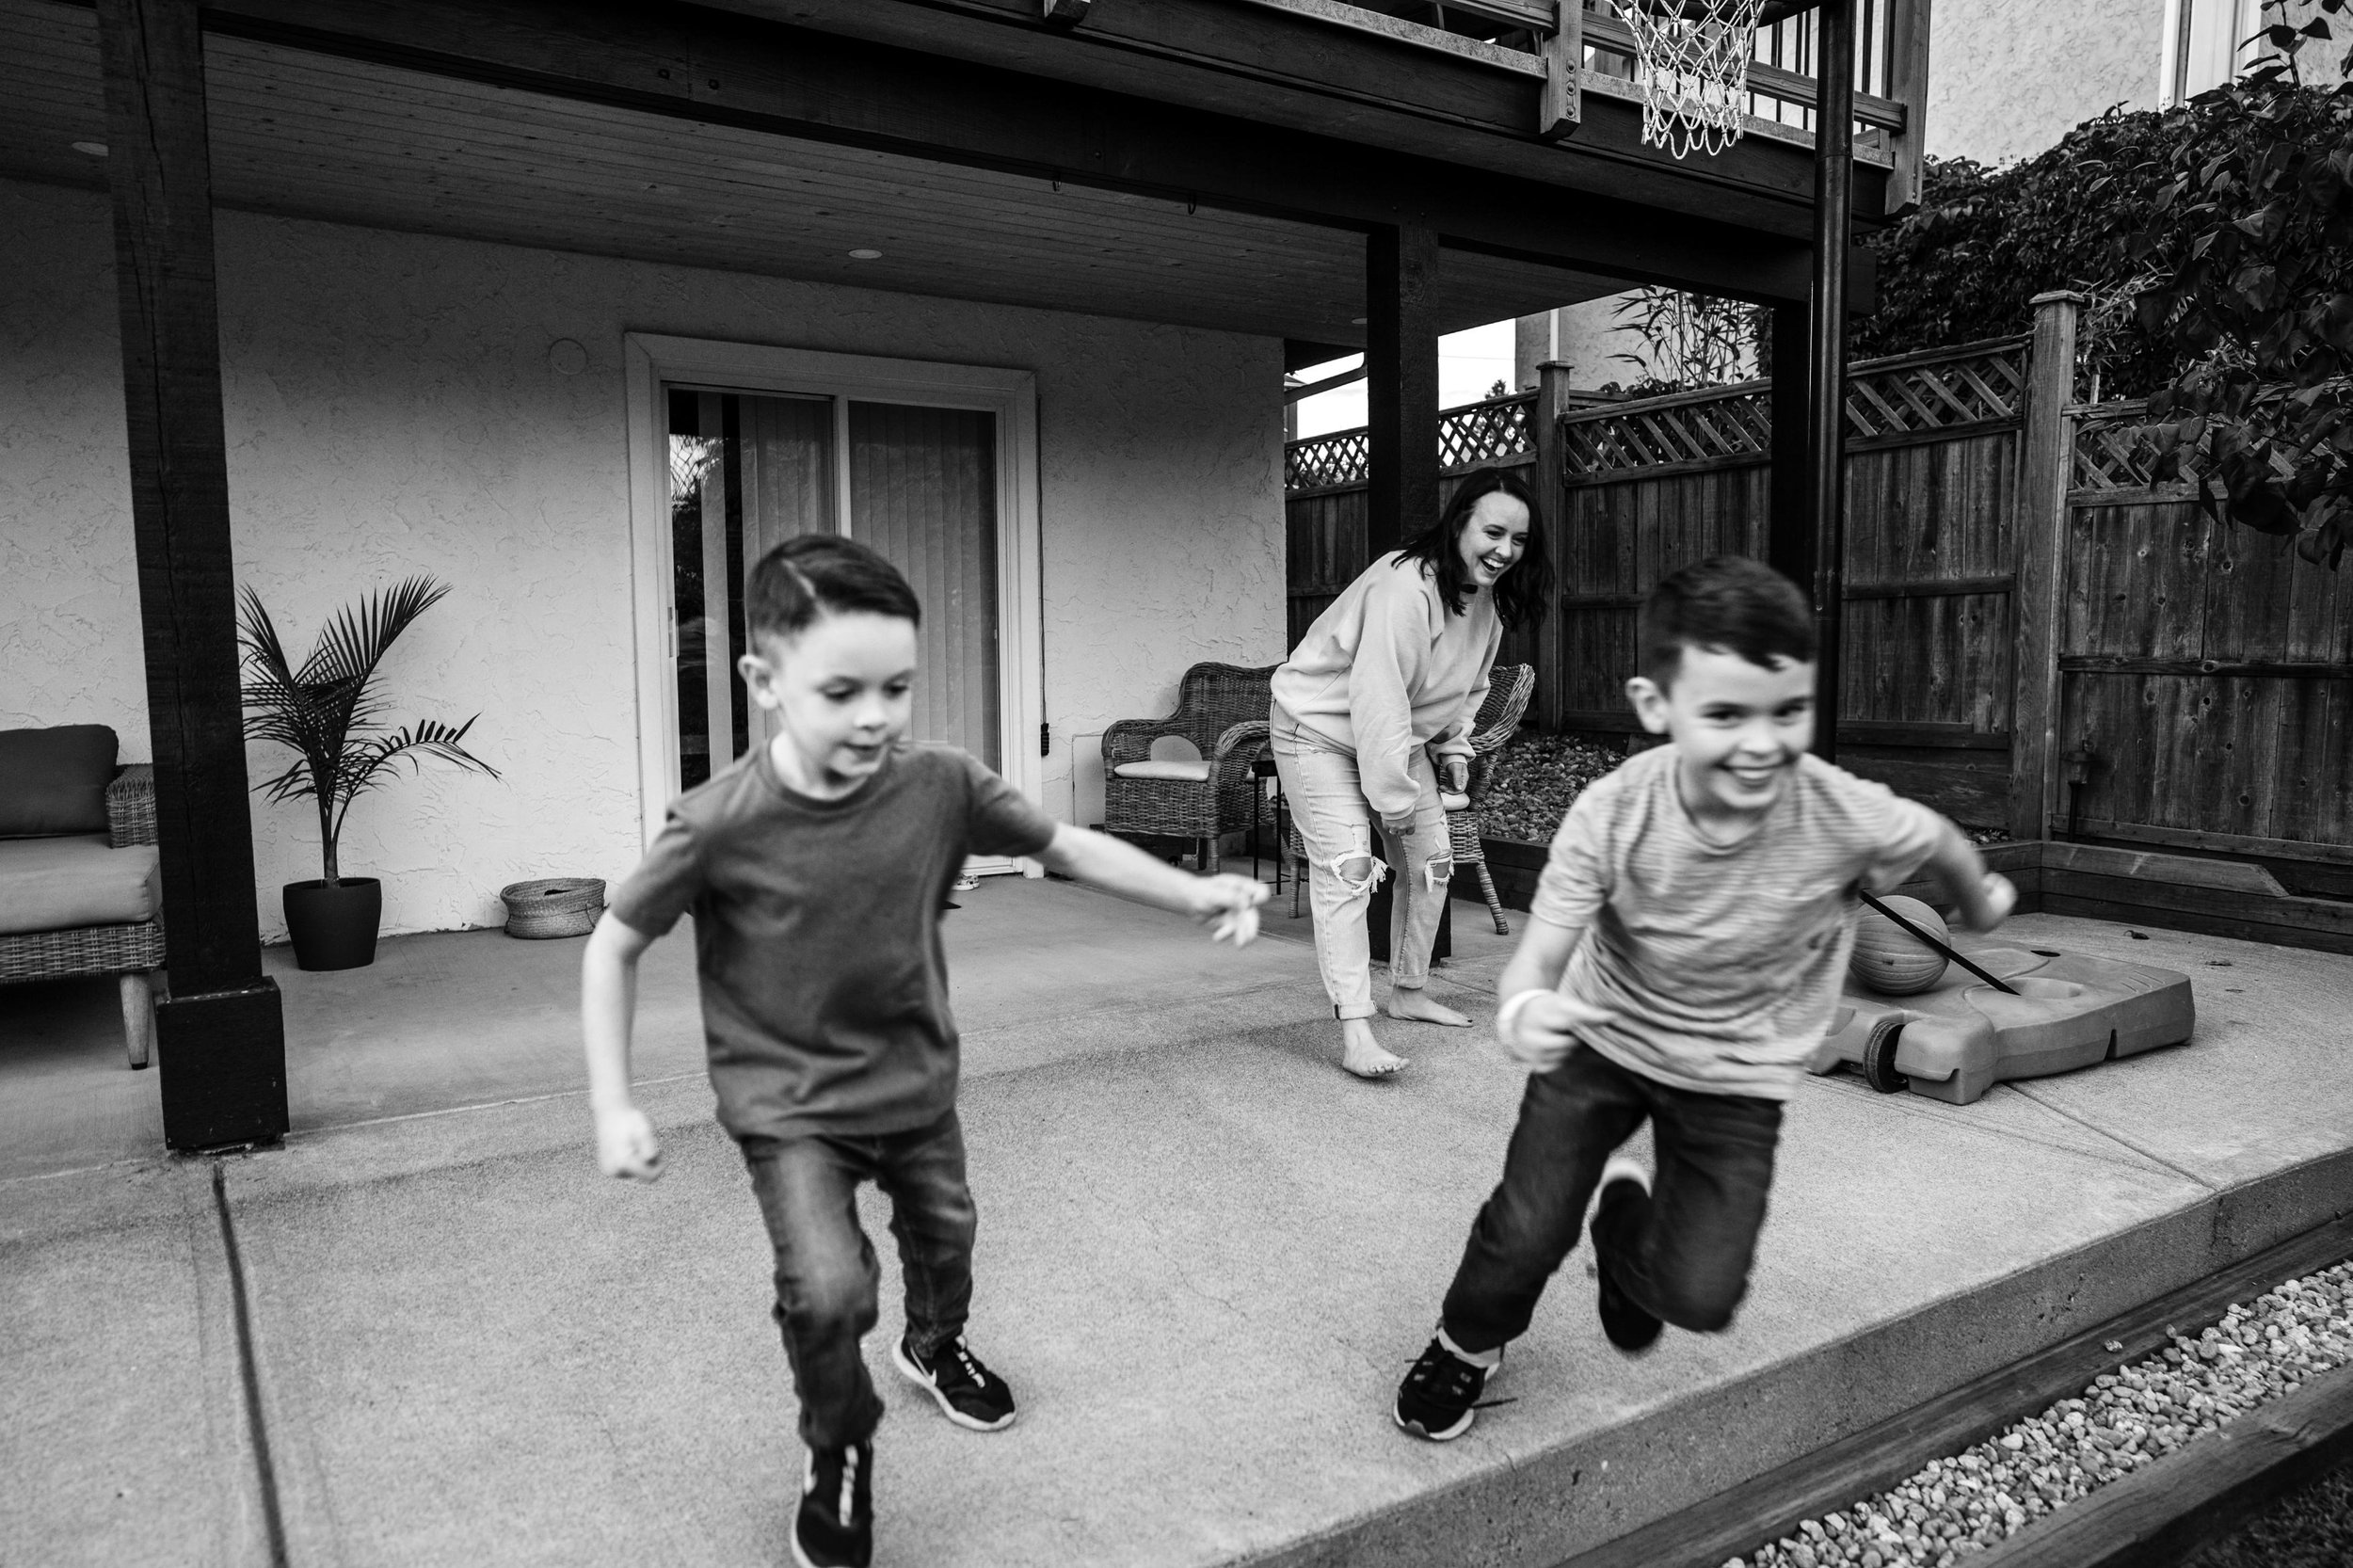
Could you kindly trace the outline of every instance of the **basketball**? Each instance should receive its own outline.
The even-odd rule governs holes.
[[[1873,908],[1865,907],[1860,914],[1849,967],[1853,979],[1868,989],[1890,995],[1911,995],[1933,987],[1947,968],[1946,959]],[[1917,899],[1893,895],[1881,901],[1913,925],[1941,941],[1949,941],[1947,925],[1934,909]]]

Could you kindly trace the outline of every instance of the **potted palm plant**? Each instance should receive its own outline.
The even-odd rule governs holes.
[[[379,664],[405,629],[450,590],[424,575],[372,594],[363,605],[341,609],[323,628],[309,655],[297,668],[288,658],[270,616],[250,586],[244,591],[241,633],[248,677],[244,689],[247,738],[283,744],[296,754],[283,773],[256,786],[273,801],[309,798],[317,809],[322,842],[323,878],[284,885],[283,909],[298,966],[305,969],[349,968],[372,964],[381,912],[381,887],[377,878],[344,876],[337,857],[340,833],[352,800],[382,784],[404,758],[414,771],[423,753],[496,776],[496,770],[462,748],[474,718],[454,727],[428,718],[393,731],[384,723],[376,679]]]

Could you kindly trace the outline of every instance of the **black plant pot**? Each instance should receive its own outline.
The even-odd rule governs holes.
[[[381,883],[376,878],[345,877],[333,887],[318,879],[288,884],[282,888],[283,909],[298,968],[305,970],[331,970],[365,967],[373,963],[381,910]]]

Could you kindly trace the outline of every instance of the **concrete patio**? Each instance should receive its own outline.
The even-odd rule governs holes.
[[[2018,937],[2189,971],[2202,1017],[2190,1046],[1995,1092],[1967,1109],[1872,1093],[1848,1075],[1810,1081],[1794,1103],[1754,1291],[1733,1333],[1624,1361],[1600,1339],[1581,1253],[1573,1257],[1469,1439],[1441,1448],[1402,1438],[1386,1419],[1388,1393],[1426,1335],[1469,1217],[1496,1174],[1520,1080],[1484,1032],[1392,1026],[1413,1068],[1397,1083],[1360,1085],[1327,1064],[1328,1019],[1298,921],[1236,955],[1176,920],[1064,885],[995,880],[948,923],[968,1060],[964,1101],[984,1224],[973,1342],[1022,1392],[1022,1423],[988,1438],[951,1429],[888,1368],[895,1301],[869,1349],[891,1409],[878,1449],[879,1563],[1553,1563],[2353,1207],[2353,960],[2038,915],[2014,923]],[[656,947],[641,1002],[640,1078],[673,1156],[668,1178],[645,1190],[601,1181],[591,1167],[572,1015],[577,945],[473,933],[392,940],[371,971],[278,975],[286,990],[296,1132],[281,1150],[216,1161],[161,1159],[152,1075],[125,1071],[103,986],[0,994],[0,1366],[14,1418],[0,1429],[0,1561],[351,1564],[779,1561],[799,1464],[755,1208],[700,1077],[688,941]],[[1476,905],[1456,906],[1457,958],[1438,978],[1483,1019],[1503,952]]]

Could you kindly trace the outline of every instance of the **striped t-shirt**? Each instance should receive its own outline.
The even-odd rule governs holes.
[[[1561,990],[1610,1013],[1609,1022],[1580,1029],[1581,1037],[1618,1064],[1673,1087],[1721,1095],[1786,1099],[1831,1022],[1853,940],[1858,883],[1881,892],[1911,877],[1931,853],[1943,823],[1934,812],[1808,754],[1766,818],[1739,843],[1721,847],[1700,836],[1679,796],[1674,746],[1660,745],[1633,757],[1574,802],[1551,845],[1530,912],[1553,924],[1588,930],[1561,980]]]

